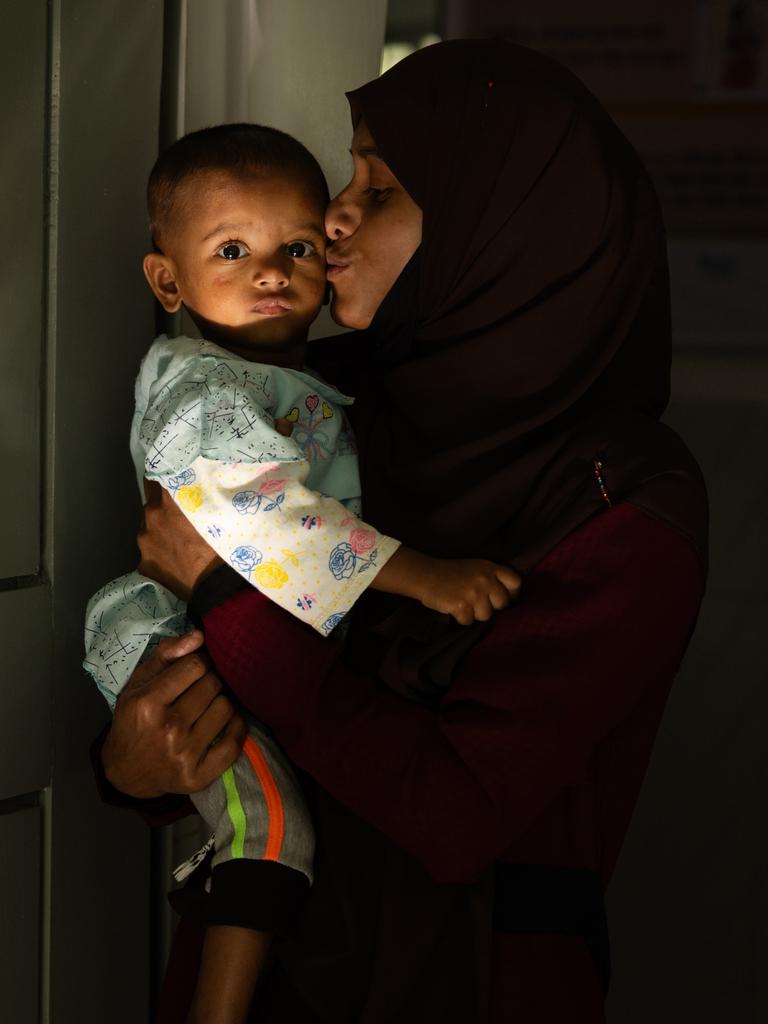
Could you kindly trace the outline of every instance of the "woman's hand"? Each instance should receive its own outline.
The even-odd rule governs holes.
[[[461,625],[468,625],[476,621],[488,621],[495,611],[505,608],[520,592],[521,576],[509,567],[481,559],[437,559],[401,546],[381,569],[371,585],[375,589],[415,598],[428,608],[450,615]]]
[[[155,481],[144,480],[146,503],[144,510],[144,523],[136,539],[142,556],[137,570],[142,574],[162,584],[183,600],[187,600],[199,582],[223,561],[200,535],[176,505],[168,492]]]
[[[245,723],[227,698],[222,695],[222,683],[210,669],[209,661],[202,647],[204,635],[198,630],[180,638],[163,640],[147,660],[138,667],[118,699],[112,724],[101,754],[106,777],[113,786],[125,795],[137,798],[152,798],[168,793],[188,794],[204,789],[237,759],[246,734]]]

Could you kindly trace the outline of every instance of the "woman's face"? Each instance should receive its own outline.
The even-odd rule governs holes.
[[[343,326],[356,329],[367,328],[382,301],[421,242],[422,212],[378,154],[375,141],[361,119],[354,133],[352,142],[353,176],[348,184],[331,203],[326,214],[325,227],[330,244],[327,250],[328,277],[333,289],[331,311],[335,320]]]

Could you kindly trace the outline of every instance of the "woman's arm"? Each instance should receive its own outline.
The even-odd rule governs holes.
[[[344,665],[340,646],[316,637],[287,619],[256,592],[244,592],[203,613],[206,642],[215,664],[244,704],[272,728],[291,758],[340,801],[416,856],[439,881],[467,882],[509,847],[559,792],[588,778],[596,745],[620,725],[651,690],[665,694],[675,674],[696,617],[703,587],[703,573],[693,548],[669,528],[629,505],[621,505],[590,521],[559,545],[528,578],[523,602],[498,616],[491,631],[461,664],[450,691],[437,710],[410,703]]]

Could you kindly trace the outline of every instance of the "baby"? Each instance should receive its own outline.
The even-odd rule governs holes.
[[[344,410],[352,401],[304,367],[308,330],[327,292],[323,219],[329,193],[320,166],[300,143],[277,129],[241,124],[204,129],[181,138],[160,156],[148,180],[148,203],[154,249],[144,260],[144,272],[157,299],[169,314],[185,307],[205,340],[159,337],[144,358],[137,381],[131,447],[140,488],[145,477],[159,482],[214,550],[257,589],[325,636],[335,630],[367,587],[411,597],[466,624],[506,605],[519,584],[514,571],[482,560],[439,560],[411,551],[362,521],[355,443]],[[286,908],[297,907],[311,881],[314,840],[311,823],[289,765],[267,730],[252,722],[239,760],[193,802],[215,835],[211,875],[207,883],[205,949],[191,1020],[209,1022],[244,1022],[272,932],[283,926]],[[133,572],[107,585],[93,597],[87,609],[85,665],[112,708],[135,667],[162,636],[176,636],[188,629],[185,605],[161,585]],[[276,418],[292,423],[291,437],[275,429]]]

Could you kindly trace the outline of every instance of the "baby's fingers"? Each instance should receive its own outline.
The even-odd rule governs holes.
[[[475,620],[475,611],[474,604],[471,600],[461,599],[454,602],[450,608],[449,612],[459,625],[471,625]],[[443,611],[448,610],[444,608]]]
[[[508,607],[512,596],[502,582],[497,579],[489,586],[488,599],[493,610],[498,611]]]
[[[496,567],[495,574],[497,579],[502,585],[510,596],[514,598],[518,596],[522,585],[522,577],[515,571],[507,566],[500,565]]]
[[[477,598],[474,604],[474,620],[483,622],[488,621],[492,618],[493,612],[496,606],[493,604],[493,600],[490,594]]]

